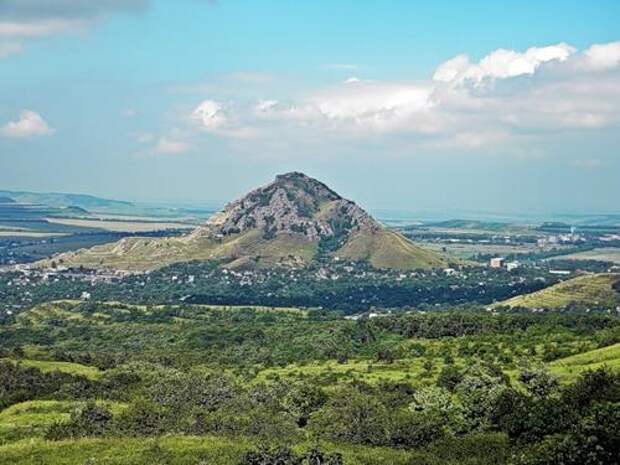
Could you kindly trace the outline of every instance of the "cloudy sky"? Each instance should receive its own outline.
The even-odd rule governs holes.
[[[311,2],[220,0],[0,0],[0,188],[91,193],[115,198],[148,201],[223,203],[283,171],[300,170],[326,181],[338,191],[368,207],[410,210],[461,210],[552,213],[620,212],[620,4],[617,0],[524,2],[454,1],[315,1]]]

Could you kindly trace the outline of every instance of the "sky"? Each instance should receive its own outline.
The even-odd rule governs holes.
[[[87,193],[118,199],[151,202],[222,204],[272,180],[279,173],[296,170],[317,178],[367,208],[415,211],[472,211],[518,213],[620,213],[620,4],[617,0],[581,1],[380,1],[104,0],[0,0],[0,189]]]

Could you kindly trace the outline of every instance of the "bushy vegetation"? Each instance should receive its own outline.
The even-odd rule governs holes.
[[[185,306],[152,307],[111,304],[66,302],[39,306],[0,325],[4,361],[0,362],[0,463],[25,464],[35,456],[44,464],[124,463],[137,464],[370,464],[546,464],[617,463],[619,438],[620,374],[607,366],[620,339],[620,319],[609,314],[562,313],[492,313],[466,310],[395,315],[352,321],[327,312],[252,308]],[[84,376],[86,366],[96,366],[96,375]],[[20,439],[30,439],[31,446],[24,448]],[[53,371],[54,363],[65,371]]]

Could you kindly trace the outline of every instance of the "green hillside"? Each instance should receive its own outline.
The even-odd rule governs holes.
[[[433,268],[444,267],[448,265],[448,260],[439,254],[415,245],[399,233],[387,230],[382,230],[376,233],[354,236],[342,247],[335,252],[336,256],[349,259],[367,261],[377,268],[411,269],[420,268]]]
[[[515,297],[497,304],[495,306],[503,306],[533,308],[545,308],[554,309],[566,307],[572,304],[594,308],[610,308],[620,304],[620,295],[612,286],[620,280],[620,274],[595,274],[581,276],[565,281],[533,293]]]
[[[551,372],[563,380],[572,380],[579,374],[587,370],[593,370],[606,367],[620,372],[620,343],[574,355],[551,362],[549,366]]]

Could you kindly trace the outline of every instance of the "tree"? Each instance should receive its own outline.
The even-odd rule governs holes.
[[[111,430],[113,417],[111,413],[107,408],[98,405],[94,402],[89,402],[83,408],[73,412],[69,421],[65,423],[56,423],[51,426],[46,434],[46,438],[52,440],[71,439],[83,437],[102,436],[106,434]]]
[[[300,382],[290,386],[282,400],[282,404],[285,410],[295,417],[298,426],[304,428],[307,424],[311,414],[321,408],[327,400],[327,396],[322,389],[312,384],[304,382]]]
[[[558,390],[559,384],[557,378],[552,375],[547,371],[541,368],[535,369],[527,369],[521,372],[519,376],[519,381],[524,384],[525,387],[530,394],[538,398],[544,398],[549,396]]]
[[[339,389],[333,396],[319,411],[312,415],[310,425],[314,433],[332,440],[353,443],[373,445],[384,445],[388,444],[390,423],[387,409],[373,396],[362,393],[357,389],[350,387],[345,387]]]
[[[437,386],[444,388],[450,391],[454,391],[455,387],[463,380],[463,375],[459,369],[452,365],[448,365],[443,367],[439,374],[437,381]]]

